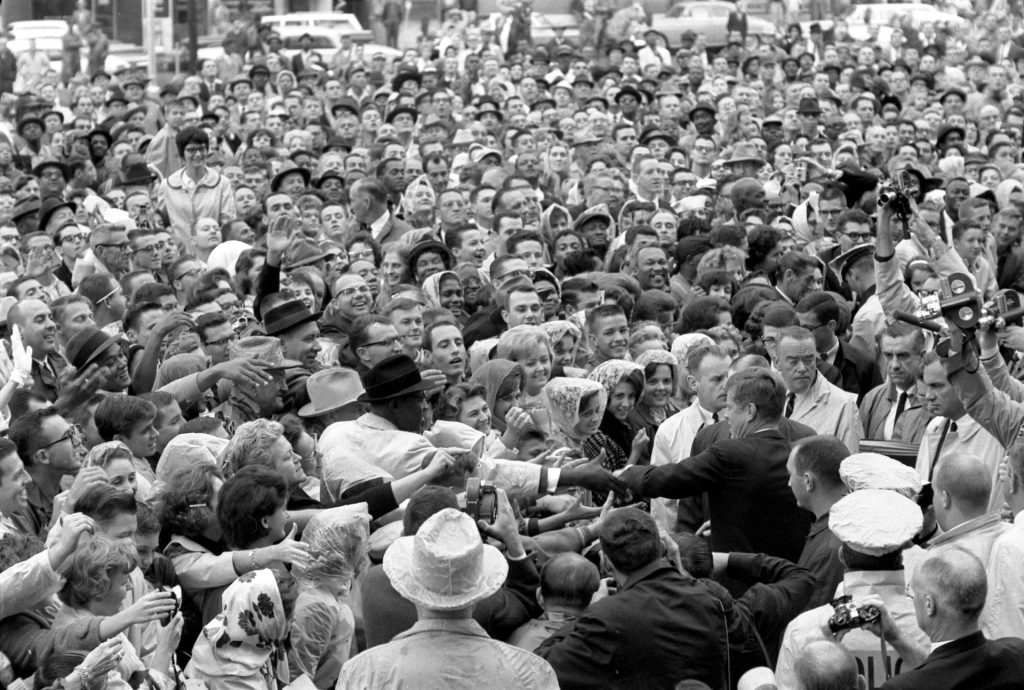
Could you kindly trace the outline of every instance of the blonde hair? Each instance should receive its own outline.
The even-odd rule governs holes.
[[[545,331],[538,326],[526,325],[520,325],[512,328],[501,335],[497,343],[496,358],[505,359],[517,362],[521,359],[527,357],[535,346],[540,345],[548,350],[549,357],[553,355],[551,340]]]
[[[127,574],[137,566],[136,557],[125,544],[101,533],[97,533],[90,538],[81,540],[77,548],[59,569],[59,574],[66,582],[58,594],[61,601],[72,608],[82,608],[88,601],[104,597],[109,593],[113,576],[119,573]]]

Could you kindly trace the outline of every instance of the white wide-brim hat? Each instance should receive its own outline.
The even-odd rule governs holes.
[[[499,550],[482,542],[477,526],[471,517],[453,508],[446,508],[432,516],[422,525],[416,535],[399,538],[385,552],[383,563],[384,570],[394,588],[403,598],[427,608],[439,610],[453,610],[467,607],[486,598],[500,589],[507,577],[508,563]]]

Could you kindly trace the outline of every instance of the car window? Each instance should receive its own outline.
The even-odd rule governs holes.
[[[710,15],[709,8],[706,6],[694,6],[689,8],[690,10],[688,16],[696,18],[708,18]]]
[[[329,37],[318,35],[312,35],[313,40],[312,49],[317,50],[328,50],[334,47],[333,43]],[[293,49],[297,50],[301,48],[300,36],[290,36],[283,39],[284,44],[287,49]]]
[[[727,6],[717,5],[708,6],[708,15],[716,17],[723,17],[727,16],[729,12],[729,8]]]

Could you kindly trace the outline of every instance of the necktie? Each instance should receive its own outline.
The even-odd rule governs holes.
[[[904,412],[906,405],[908,396],[906,392],[901,392],[898,401],[894,423],[898,422],[900,415]]]
[[[787,397],[787,401],[785,411],[785,417],[790,418],[792,414],[795,404],[795,393],[790,393]]]
[[[712,416],[713,423],[718,423],[719,421],[719,415],[716,411]]]
[[[359,230],[361,232],[365,232],[369,233],[371,232],[371,228],[368,224],[364,223],[360,223]]]

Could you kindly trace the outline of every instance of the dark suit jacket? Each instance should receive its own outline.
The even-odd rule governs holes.
[[[997,284],[1000,289],[1013,289],[1019,291],[1024,291],[1024,248],[1016,246],[1005,253],[997,257]]]
[[[714,689],[724,688],[727,647],[723,604],[704,583],[682,574],[661,558],[629,576],[617,593],[591,605],[572,627],[557,633],[541,644],[536,653],[549,662],[555,671],[562,690],[606,688],[672,689],[682,679],[699,679]]]
[[[861,348],[839,339],[839,348],[833,364],[839,371],[842,379],[836,384],[844,390],[858,394],[858,403],[862,400],[865,394],[884,380],[872,355]]]
[[[798,507],[789,485],[786,464],[792,443],[779,429],[764,429],[744,438],[721,440],[699,454],[670,465],[629,468],[623,473],[622,479],[639,496],[681,498],[708,493],[712,526],[711,544],[713,551],[763,553],[797,562],[811,523],[811,514]]]
[[[980,631],[948,643],[931,653],[922,665],[914,669],[895,676],[882,686],[882,690],[924,690],[928,689],[957,690],[1019,690],[1024,687],[1024,640],[1013,638],[987,640]]]

